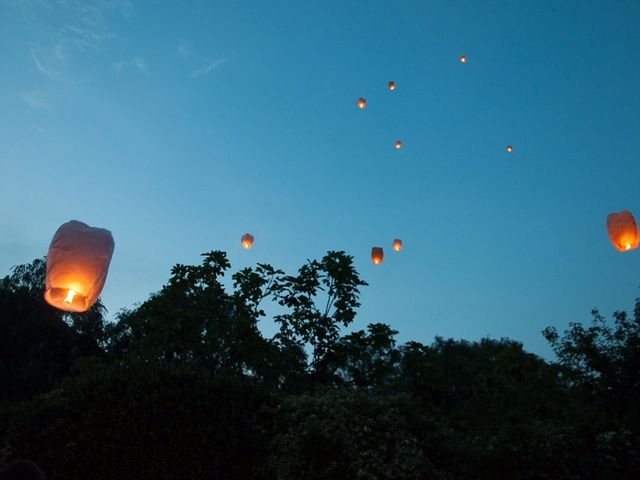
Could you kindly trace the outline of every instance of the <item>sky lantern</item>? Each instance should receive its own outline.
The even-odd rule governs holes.
[[[460,62],[462,63],[466,63],[467,61],[467,56],[465,55],[461,55],[459,58]]]
[[[93,305],[100,295],[106,280],[109,266],[114,249],[114,242],[111,232],[106,229],[91,227],[81,222],[73,220],[59,227],[52,239],[46,259],[45,301],[56,308],[70,312],[85,312]]]
[[[383,260],[384,253],[382,247],[372,247],[371,252],[371,259],[374,264],[381,264]]]
[[[398,150],[402,148],[402,142],[400,140],[396,140],[396,141],[394,145],[397,150],[398,148]]]
[[[607,230],[610,241],[618,251],[623,252],[637,248],[639,244],[640,238],[636,222],[631,212],[625,210],[615,213],[611,213],[607,218]]]
[[[509,154],[510,153],[513,151],[513,147],[511,145],[507,145],[506,150]]]
[[[364,98],[360,97],[357,102],[357,104],[358,108],[363,109],[364,109],[366,105],[366,101]]]
[[[254,240],[254,236],[248,233],[245,233],[241,238],[241,243],[243,248],[245,249],[249,249],[252,247]]]
[[[391,91],[395,90],[396,86],[394,81],[389,81],[388,83],[388,87],[390,91]]]
[[[403,245],[403,244],[402,240],[398,239],[394,239],[392,246],[394,251],[398,252],[402,249]]]

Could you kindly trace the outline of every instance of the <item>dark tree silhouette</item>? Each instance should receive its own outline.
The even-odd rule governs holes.
[[[69,315],[49,307],[42,298],[45,267],[43,259],[16,268],[0,282],[0,462],[29,457],[43,465],[51,479],[144,479],[202,478],[284,480],[303,478],[364,479],[640,479],[640,299],[632,316],[616,311],[611,322],[594,310],[591,325],[573,324],[561,335],[552,327],[543,332],[556,352],[557,362],[549,362],[524,350],[521,343],[507,339],[483,339],[476,342],[438,338],[429,344],[412,341],[398,346],[394,329],[384,324],[370,324],[364,330],[342,333],[355,319],[361,287],[365,286],[345,252],[329,252],[320,260],[310,260],[293,276],[264,263],[235,272],[230,286],[221,280],[231,267],[224,252],[204,253],[201,265],[175,265],[167,284],[140,305],[117,314],[118,322],[105,324],[101,303],[84,315]],[[271,305],[280,331],[266,339],[258,326]]]
[[[44,260],[36,260],[32,263],[15,267],[11,274],[0,281],[0,386],[0,399],[25,399],[35,394],[47,391],[60,381],[70,370],[79,357],[85,355],[100,355],[104,336],[104,306],[98,301],[88,312],[81,314],[66,314],[48,305],[43,298],[46,264]]]

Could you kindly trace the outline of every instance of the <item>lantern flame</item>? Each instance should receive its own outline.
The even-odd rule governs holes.
[[[68,304],[72,304],[74,298],[77,293],[77,292],[74,291],[76,290],[70,289],[69,290],[66,297],[63,301],[63,303]]]
[[[625,249],[626,250],[630,250],[631,248],[631,244],[626,244]]]
[[[466,63],[467,61],[467,57],[465,55],[461,55],[459,58],[460,62],[462,63]]]
[[[357,104],[358,108],[360,109],[364,109],[366,105],[366,100],[362,97],[358,99]]]

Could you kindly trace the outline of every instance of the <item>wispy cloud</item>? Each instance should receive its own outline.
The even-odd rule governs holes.
[[[118,72],[122,71],[129,68],[133,68],[140,72],[149,76],[149,72],[147,64],[143,57],[136,57],[129,61],[122,60],[113,64],[113,68]]]
[[[122,40],[119,36],[111,30],[110,25],[115,16],[129,18],[135,13],[131,0],[0,0],[23,10],[31,19],[35,27],[48,35],[39,35],[40,39],[31,49],[31,57],[38,71],[49,78],[64,81],[72,81],[83,73],[77,69],[83,69],[86,77],[87,67],[93,72],[97,57],[95,53],[106,54],[113,58],[112,50],[115,40]],[[137,61],[137,68],[142,71],[146,70],[145,65]],[[52,11],[56,13],[55,17],[50,16]],[[57,28],[50,28],[57,23]]]
[[[197,78],[211,73],[225,63],[227,60],[226,58],[222,58],[208,64],[201,68],[194,71],[191,75],[192,78]]]
[[[49,0],[5,0],[5,3],[17,8],[24,8],[29,9],[38,8],[40,9],[45,8],[50,10],[52,7]]]
[[[105,12],[113,12],[127,18],[131,18],[135,13],[135,9],[133,3],[129,0],[57,0],[58,4],[76,13],[85,24],[90,25],[96,25],[104,23]]]
[[[194,56],[193,48],[189,42],[185,40],[181,40],[178,45],[178,50],[177,48],[178,54],[179,56],[185,58],[189,58]]]
[[[35,47],[31,49],[31,57],[35,64],[37,69],[42,73],[50,78],[55,79],[59,77],[59,72],[55,68],[51,66],[49,61],[47,61],[47,57],[51,59],[51,55],[43,52],[43,49]],[[54,54],[55,57],[59,54]]]
[[[35,110],[43,110],[49,108],[52,97],[51,93],[40,90],[30,90],[30,91],[21,92],[20,96],[25,103],[31,108]]]
[[[94,29],[79,27],[71,25],[68,25],[62,28],[61,33],[73,35],[90,43],[96,44],[102,41],[112,39],[118,39],[119,37],[107,29]]]

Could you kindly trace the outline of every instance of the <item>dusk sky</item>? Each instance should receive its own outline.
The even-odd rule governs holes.
[[[529,351],[550,356],[540,330],[552,324],[563,330],[572,321],[588,322],[594,306],[607,315],[618,309],[631,309],[640,287],[640,250],[618,253],[607,239],[605,224],[608,213],[627,209],[640,216],[640,1],[256,1],[0,0],[0,277],[13,266],[44,256],[54,231],[71,218],[111,230],[117,245],[102,298],[112,317],[162,288],[174,263],[199,263],[201,252],[218,249],[228,252],[233,271],[263,261],[292,273],[308,259],[319,258],[328,250],[343,250],[354,256],[357,269],[370,286],[363,288],[359,316],[349,330],[384,321],[400,332],[398,339],[430,343],[435,335],[476,340],[486,336],[519,339]],[[374,266],[369,259],[372,245],[385,247],[384,264]],[[256,237],[252,250],[242,250],[239,237],[247,231]],[[390,248],[394,237],[404,240],[404,250],[395,254]],[[262,322],[266,335],[275,332],[271,321]],[[359,96],[368,99],[364,111],[355,106]],[[392,93],[386,86],[391,79],[398,86]]]

